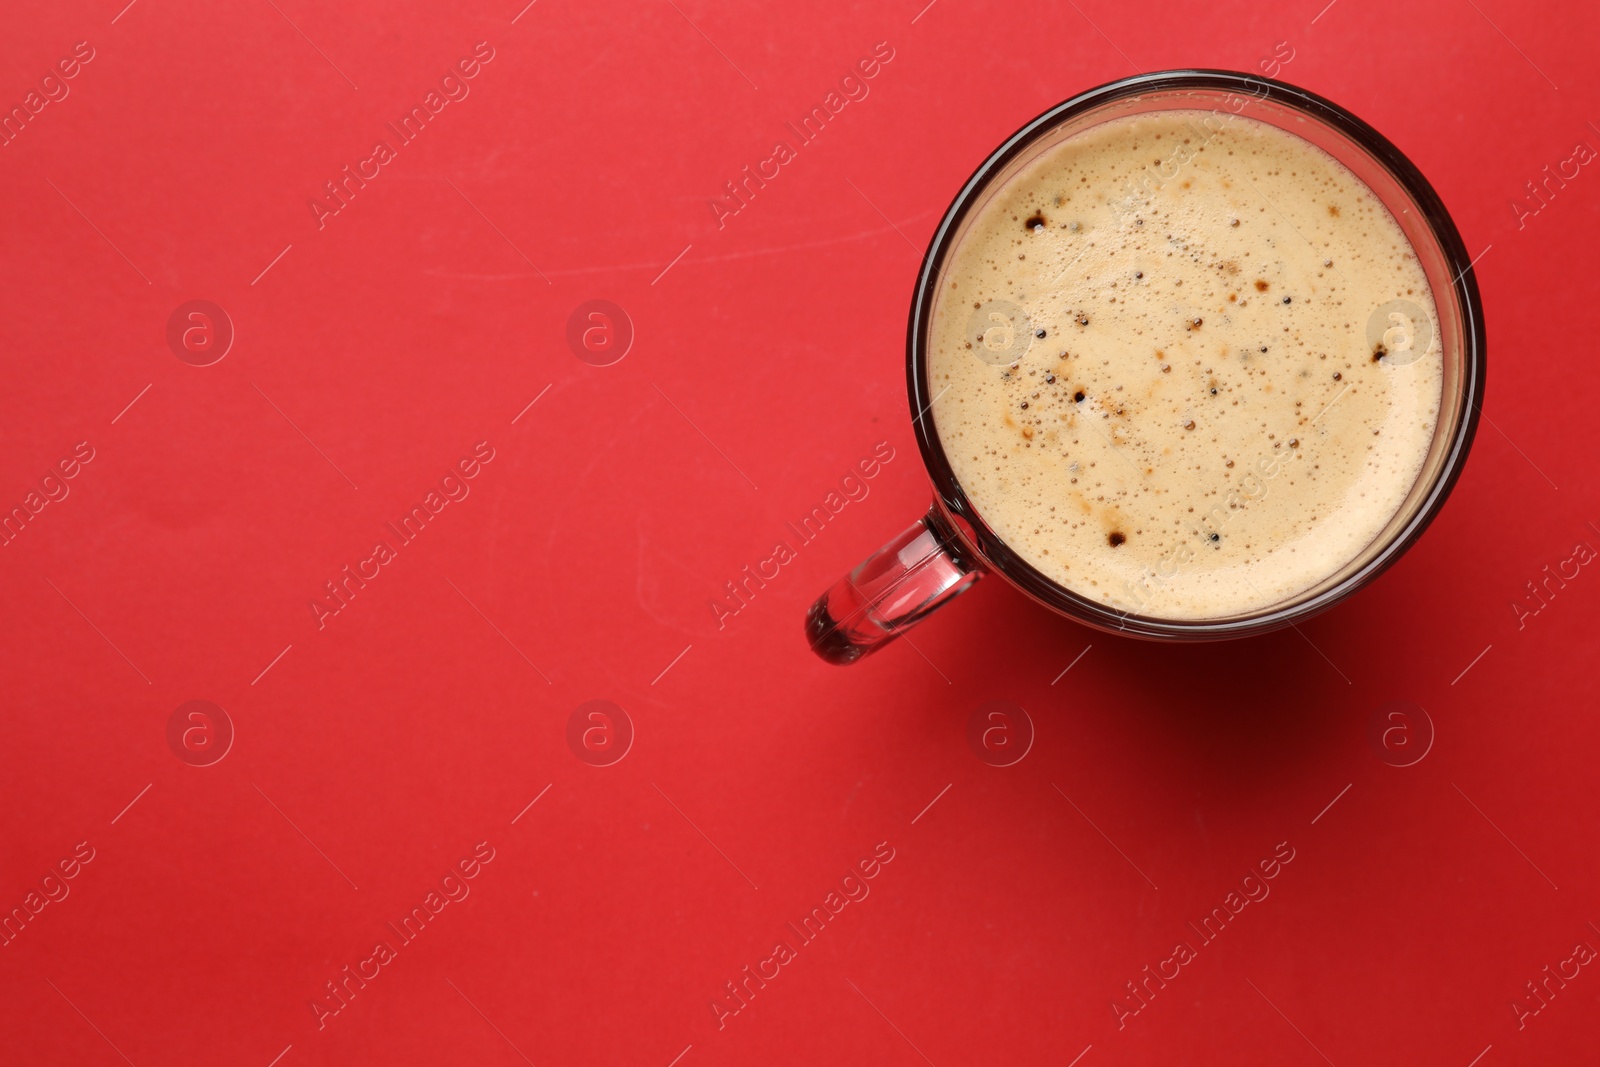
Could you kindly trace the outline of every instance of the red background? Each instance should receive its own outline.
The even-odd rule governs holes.
[[[0,908],[17,908],[82,840],[96,855],[0,952],[0,1057],[6,1064],[498,1064],[995,1063],[1572,1063],[1594,1052],[1600,976],[1586,967],[1520,1028],[1511,1003],[1583,941],[1600,948],[1594,651],[1600,580],[1587,567],[1521,620],[1512,604],[1581,542],[1600,547],[1590,345],[1600,180],[1586,167],[1521,224],[1510,202],[1582,142],[1599,148],[1595,8],[1492,0],[1176,5],[975,3],[745,6],[695,0],[317,6],[304,0],[71,0],[7,12],[0,93],[9,108],[82,39],[96,56],[0,155],[4,200],[0,503],[11,509],[81,440],[96,456],[0,555],[4,623]],[[903,390],[903,323],[921,248],[960,183],[999,140],[1052,103],[1133,71],[1197,65],[1252,70],[1282,42],[1294,52],[1280,76],[1343,103],[1392,138],[1437,185],[1478,262],[1493,351],[1485,419],[1455,496],[1407,558],[1359,596],[1295,631],[1213,647],[1164,647],[1091,634],[991,579],[896,646],[849,670],[822,665],[801,638],[806,604],[927,505]],[[308,603],[481,440],[496,452],[469,488],[320,630]],[[882,40],[895,55],[828,129],[720,230],[707,204]],[[895,452],[871,486],[719,631],[709,603],[882,440]],[[322,229],[307,204],[481,40],[495,59]],[[310,1003],[483,840],[496,858],[323,1029]],[[721,1030],[710,1003],[882,841],[895,859]],[[1282,841],[1295,851],[1270,888],[1120,1029],[1112,1004]],[[621,304],[637,332],[626,359],[596,368],[568,350],[567,316],[590,298]],[[192,298],[222,305],[237,337],[220,363],[191,367],[167,347],[167,317]],[[1037,734],[1022,762],[997,769],[968,747],[968,718],[992,699],[1024,706]],[[621,705],[636,734],[620,763],[588,766],[566,742],[571,712],[593,698]],[[237,735],[220,763],[189,766],[166,741],[173,709],[197,698],[223,707]],[[1420,763],[1391,767],[1368,727],[1391,700],[1426,708],[1437,737]]]

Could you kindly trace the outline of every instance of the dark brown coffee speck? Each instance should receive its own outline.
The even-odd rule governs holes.
[[[1119,531],[1114,531],[1109,534],[1108,539],[1109,544],[1113,547],[1118,547],[1125,543],[1126,539],[1125,535]]]

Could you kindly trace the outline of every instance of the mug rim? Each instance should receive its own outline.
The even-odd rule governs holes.
[[[1440,196],[1417,167],[1388,139],[1356,115],[1318,94],[1278,80],[1222,69],[1185,68],[1134,75],[1094,87],[1050,108],[1021,127],[992,151],[961,187],[932,236],[918,273],[907,334],[908,393],[919,450],[935,489],[936,507],[951,527],[946,533],[975,552],[978,566],[998,574],[1050,609],[1103,631],[1160,640],[1211,640],[1252,635],[1285,627],[1330,608],[1378,576],[1406,552],[1435,518],[1459,477],[1476,432],[1486,376],[1486,337],[1480,295],[1467,249]],[[1416,205],[1455,279],[1452,284],[1462,314],[1462,413],[1432,484],[1411,519],[1365,564],[1317,596],[1241,618],[1180,620],[1121,612],[1073,592],[1043,574],[989,528],[955,476],[935,428],[927,378],[926,338],[940,273],[958,228],[992,180],[1046,133],[1072,118],[1135,95],[1187,89],[1241,92],[1288,107],[1340,133],[1384,167]]]

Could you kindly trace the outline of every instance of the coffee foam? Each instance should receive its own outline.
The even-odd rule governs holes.
[[[1397,222],[1367,186],[1323,149],[1264,122],[1236,116],[1202,126],[1209,112],[1167,111],[1111,120],[1044,150],[978,207],[944,261],[927,344],[934,422],[950,465],[982,518],[1007,545],[1050,579],[1114,610],[1168,619],[1217,619],[1259,612],[1313,587],[1360,555],[1396,514],[1415,483],[1434,436],[1443,379],[1435,306],[1425,274]],[[1383,326],[1377,345],[1369,341],[1369,318]]]

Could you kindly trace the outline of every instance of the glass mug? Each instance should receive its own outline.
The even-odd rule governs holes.
[[[1214,640],[1249,636],[1285,627],[1333,606],[1376,577],[1409,547],[1438,513],[1464,464],[1476,428],[1486,375],[1485,333],[1478,289],[1465,245],[1437,193],[1411,162],[1378,132],[1344,109],[1312,93],[1275,80],[1226,71],[1178,70],[1129,77],[1086,92],[1039,115],[994,151],[962,188],[934,233],[917,279],[908,331],[907,373],[914,431],[936,495],[928,513],[860,565],[812,604],[805,625],[812,650],[832,664],[850,664],[887,643],[989,573],[997,574],[1050,610],[1099,630],[1160,641]],[[1316,584],[1276,604],[1233,617],[1174,620],[1119,611],[1075,593],[1043,575],[988,528],[951,470],[931,415],[927,339],[944,262],[964,235],[966,222],[1021,169],[1060,142],[1109,119],[1158,110],[1194,110],[1197,115],[1247,115],[1293,133],[1327,151],[1365,183],[1399,223],[1426,275],[1439,316],[1434,328],[1444,358],[1440,407],[1433,438],[1414,485],[1393,518],[1357,556]]]

